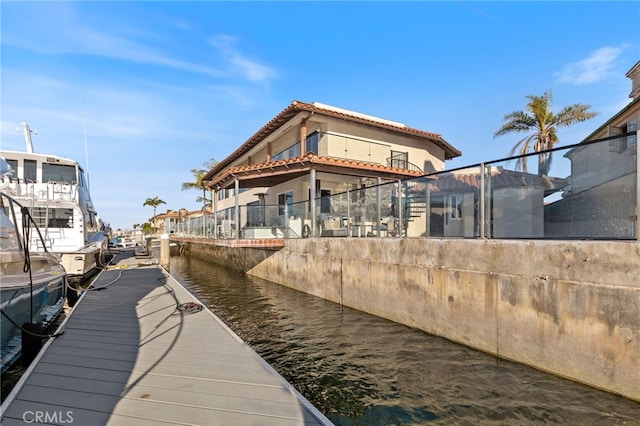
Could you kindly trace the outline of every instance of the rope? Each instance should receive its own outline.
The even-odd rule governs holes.
[[[29,242],[30,244],[30,231],[29,222],[30,214],[27,208],[21,206],[22,220],[22,231],[24,259],[23,272],[27,273],[29,274],[30,296],[30,322],[33,323],[33,280],[31,268],[30,257]]]
[[[114,284],[121,278],[123,272],[124,271],[120,270],[117,277],[108,283],[99,287],[94,287],[93,284],[89,286],[86,290],[89,291],[100,291],[105,289]]]
[[[203,310],[203,305],[193,302],[186,302],[188,303],[183,303],[177,306],[176,310],[183,313],[188,314],[192,314],[197,313]]]

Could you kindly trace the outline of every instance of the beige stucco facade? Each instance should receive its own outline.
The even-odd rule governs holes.
[[[420,174],[445,169],[445,160],[461,154],[439,135],[411,128],[402,123],[383,119],[318,103],[308,104],[294,102],[291,106],[265,126],[269,131],[262,129],[230,156],[209,172],[207,177],[216,195],[216,211],[236,206],[235,181],[228,179],[223,181],[221,185],[215,180],[230,170],[243,170],[259,164],[269,164],[303,157],[310,152],[323,159],[334,168],[329,171],[319,169],[313,178],[308,173],[300,176],[292,175],[273,184],[261,185],[259,181],[249,182],[246,176],[237,175],[236,179],[240,180],[238,200],[239,206],[258,202],[258,194],[264,194],[264,204],[277,206],[279,193],[292,192],[294,203],[309,200],[313,184],[326,195]],[[380,181],[369,172],[360,174],[351,166],[351,162],[357,162],[360,169],[371,168],[380,171]],[[392,154],[400,153],[400,160],[391,161]],[[301,105],[303,110],[288,112],[292,107]]]

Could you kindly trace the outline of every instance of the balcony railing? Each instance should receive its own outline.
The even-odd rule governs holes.
[[[539,153],[513,157],[430,174],[417,178],[354,190],[316,199],[313,205],[308,201],[281,206],[239,206],[175,224],[173,232],[184,235],[244,239],[325,237],[400,237],[546,239],[638,240],[638,198],[639,200],[637,133],[632,133],[585,143],[562,147]]]

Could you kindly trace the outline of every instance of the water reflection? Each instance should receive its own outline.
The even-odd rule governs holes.
[[[392,322],[354,310],[263,280],[246,276],[219,266],[188,257],[172,257],[171,272],[232,329],[321,411],[337,425],[390,425],[429,424],[486,425],[574,424],[579,425],[630,425],[640,423],[640,404],[485,354]]]

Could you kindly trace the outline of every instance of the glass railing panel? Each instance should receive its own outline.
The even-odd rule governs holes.
[[[287,231],[285,234],[285,238],[305,238],[310,236],[312,223],[311,224],[310,203],[305,201],[289,205],[289,213],[287,225]]]
[[[297,238],[311,236],[335,236],[362,237],[383,236],[475,238],[620,239],[637,239],[638,184],[637,133],[632,133],[591,142],[432,174],[427,176],[358,189],[315,199],[315,212],[311,211],[312,203],[305,201],[285,206],[271,205],[240,206],[238,219],[234,207],[201,217],[189,218],[175,225],[176,232],[187,235],[223,238],[236,238],[236,220],[241,224],[241,238]]]
[[[349,194],[345,192],[329,196],[321,197],[316,200],[316,204],[318,212],[317,221],[318,235],[322,237],[347,237],[347,231],[349,212]]]
[[[235,238],[236,222],[235,207],[231,207],[217,212],[216,217],[216,230],[217,238],[224,239],[231,239]]]
[[[635,239],[637,179],[637,144],[630,144],[627,135],[598,141],[500,162],[488,163],[485,184],[490,221],[487,225],[487,236],[495,238],[607,239]]]
[[[402,188],[403,202],[402,218],[403,232],[407,237],[426,237],[430,236],[431,226],[430,227],[431,217],[431,196],[433,189],[434,177],[425,177],[404,180]]]
[[[422,225],[416,225],[413,233],[421,231],[420,236],[436,237],[471,238],[480,236],[480,199],[482,170],[480,166],[473,166],[452,171],[436,173],[418,179],[411,189],[407,198],[408,210],[407,216]]]
[[[371,237],[378,236],[379,221],[380,215],[380,206],[378,200],[378,186],[364,188],[354,191],[355,196],[352,196],[352,202],[350,208],[351,218],[349,223],[350,225],[349,235],[352,237]]]

